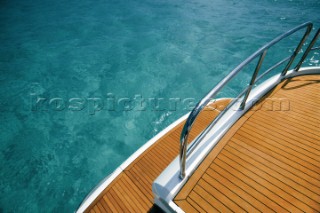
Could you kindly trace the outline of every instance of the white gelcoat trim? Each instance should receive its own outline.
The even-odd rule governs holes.
[[[292,71],[292,70],[289,72],[288,73],[285,77],[286,78],[290,78],[298,76],[306,75],[319,74],[320,70],[320,68],[318,67],[305,67],[307,68],[302,68],[297,72]]]
[[[184,213],[184,211],[178,206],[177,205],[175,202],[171,201],[167,202],[168,201],[163,201],[160,199],[159,199],[156,197],[154,201],[155,204],[161,208],[164,212],[169,213],[169,212],[176,213]]]
[[[179,165],[179,158],[177,157],[158,178],[154,181],[153,186],[153,191],[156,196],[169,203],[170,203],[183,186],[188,179],[204,159],[207,155],[229,129],[242,115],[248,111],[255,102],[255,100],[259,100],[269,91],[280,83],[282,79],[289,78],[296,76],[306,75],[313,74],[320,74],[320,67],[309,67],[307,68],[301,68],[299,72],[289,71],[285,77],[281,77],[280,74],[274,76],[262,83],[252,90],[247,100],[246,108],[242,111],[232,111],[236,108],[233,106],[225,113],[217,123],[210,131],[204,139],[200,143],[194,151],[189,157],[186,163],[186,177],[182,181],[179,177],[180,166]],[[240,107],[240,103],[235,103],[236,107]]]
[[[169,205],[171,208],[172,210],[173,208],[174,212],[179,213],[185,213],[180,207],[176,205],[177,204],[172,201],[171,202],[170,200]]]

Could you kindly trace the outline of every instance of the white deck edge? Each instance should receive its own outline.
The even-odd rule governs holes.
[[[252,90],[249,97],[248,97],[246,106],[244,110],[240,111],[239,110],[235,111],[234,109],[238,109],[241,103],[235,103],[235,107],[230,107],[216,124],[204,138],[187,160],[186,165],[186,176],[182,181],[179,176],[180,169],[178,156],[160,175],[153,183],[153,193],[155,196],[155,203],[167,212],[184,212],[176,204],[172,205],[174,198],[184,185],[196,169],[224,135],[233,125],[234,123],[248,111],[255,102],[255,100],[259,100],[272,89],[278,85],[284,79],[303,75],[320,74],[320,67],[310,67],[306,68],[302,68],[297,72],[289,71],[286,76],[282,77],[278,74],[270,78]]]

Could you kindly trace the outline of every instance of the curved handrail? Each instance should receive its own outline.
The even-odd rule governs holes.
[[[241,94],[245,93],[245,95],[242,103],[240,109],[242,109],[245,107],[246,101],[253,85],[256,81],[257,75],[267,51],[270,47],[274,45],[283,39],[289,36],[302,29],[307,28],[304,34],[292,55],[282,60],[259,76],[258,79],[262,78],[261,77],[282,64],[287,61],[289,61],[284,69],[281,74],[283,76],[285,75],[292,64],[294,60],[311,31],[313,25],[310,21],[300,25],[279,36],[259,49],[240,64],[233,70],[221,81],[201,100],[197,104],[188,117],[184,126],[181,133],[180,140],[180,152],[179,156],[180,162],[180,177],[182,180],[185,176],[186,164],[187,155],[191,154],[194,149],[199,143],[203,137],[208,131],[208,127],[196,138],[193,144],[191,151],[187,150],[187,143],[189,134],[196,119],[199,114],[202,110],[219,91],[237,74],[248,64],[254,60],[255,58],[260,57],[259,61],[253,74],[252,78],[248,87]],[[218,116],[215,120],[221,117],[222,116]]]

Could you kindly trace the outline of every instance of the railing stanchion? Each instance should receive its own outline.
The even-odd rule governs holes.
[[[245,107],[246,102],[249,95],[254,84],[258,73],[261,67],[263,61],[267,52],[267,48],[266,50],[264,50],[262,54],[261,54],[258,62],[254,72],[251,79],[250,83],[248,87],[248,89],[246,93],[240,106],[240,108],[242,111]]]
[[[285,76],[290,67],[298,53],[301,49],[306,40],[312,29],[312,25],[308,25],[305,33],[297,47],[291,57],[290,60],[282,72],[281,76]]]
[[[308,47],[307,48],[304,54],[300,60],[299,62],[294,69],[294,71],[298,71],[300,68],[303,62],[307,56],[314,45],[320,34],[320,28],[319,28],[312,40]]]

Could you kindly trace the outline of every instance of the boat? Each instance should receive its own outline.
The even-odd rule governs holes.
[[[318,56],[320,47],[316,45],[320,30],[313,30],[314,37],[308,38],[313,29],[313,23],[306,22],[288,31],[264,45],[234,69],[222,80],[197,104],[193,110],[173,123],[150,140],[132,155],[109,176],[104,179],[83,201],[77,212],[162,212],[320,212],[320,66],[307,67],[305,62],[311,52]],[[264,62],[269,50],[282,40],[290,37],[298,32],[302,34],[290,55],[265,68]],[[218,97],[219,92],[250,64],[254,64],[248,83],[236,97]]]

